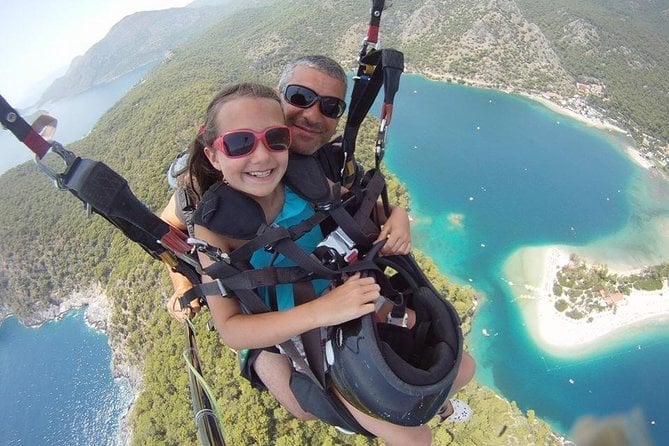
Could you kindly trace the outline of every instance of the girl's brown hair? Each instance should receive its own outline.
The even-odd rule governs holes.
[[[264,98],[276,100],[280,104],[280,99],[274,89],[261,84],[253,83],[239,83],[227,87],[220,91],[212,100],[207,108],[204,122],[201,126],[196,137],[189,150],[188,170],[191,188],[196,194],[198,200],[215,183],[222,180],[221,173],[213,167],[206,156],[204,148],[211,147],[217,137],[216,118],[219,110],[222,105],[234,99],[245,97],[252,98]]]

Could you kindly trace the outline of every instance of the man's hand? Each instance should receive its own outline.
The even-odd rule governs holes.
[[[180,300],[181,297],[184,293],[184,291],[176,291],[170,298],[167,304],[167,310],[172,318],[181,323],[185,323],[187,319],[193,317],[196,313],[200,311],[201,307],[198,299],[192,300],[186,308],[182,308]]]

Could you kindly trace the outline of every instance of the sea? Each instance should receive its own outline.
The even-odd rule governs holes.
[[[54,139],[64,145],[80,139],[90,132],[100,117],[135,85],[139,82],[155,64],[147,64],[107,83],[91,88],[79,94],[56,101],[19,109],[18,104],[12,103],[12,97],[4,97],[30,124],[40,111],[45,111],[58,120],[57,130]],[[8,131],[0,131],[0,174],[17,165],[33,159],[34,155]]]
[[[118,445],[119,420],[127,411],[134,395],[125,380],[113,378],[111,367],[111,353],[106,335],[86,325],[82,311],[73,311],[57,322],[48,322],[37,328],[26,327],[15,317],[6,318],[0,327],[0,413],[0,444],[8,445]]]
[[[85,322],[82,311],[72,311],[60,320],[46,323],[37,328],[26,327],[13,316],[0,322],[0,431],[0,445],[116,445],[122,442],[119,433],[119,421],[129,408],[134,396],[126,381],[114,377],[111,370],[111,351],[106,334],[89,327]],[[91,131],[98,119],[146,75],[152,65],[146,65],[103,85],[95,87],[80,94],[40,106],[39,110],[46,110],[59,121],[55,139],[63,144],[78,140]],[[0,131],[0,173],[31,159],[33,154],[7,131]],[[20,111],[26,118],[39,109],[32,107]]]
[[[669,398],[664,390],[669,366],[669,324],[664,321],[627,330],[603,342],[593,354],[556,357],[542,349],[533,341],[503,270],[509,255],[524,247],[558,244],[592,248],[599,256],[617,263],[635,263],[640,266],[669,261],[669,242],[666,237],[669,218],[669,182],[637,165],[628,155],[624,146],[633,143],[622,133],[595,128],[556,112],[525,97],[427,80],[416,76],[403,76],[390,127],[385,157],[388,168],[407,186],[411,198],[412,232],[414,247],[427,253],[447,275],[460,284],[472,287],[481,299],[467,343],[478,365],[476,379],[527,411],[531,409],[557,431],[566,435],[579,417],[612,415],[642,409],[648,429],[658,445],[669,440]]]
[[[573,422],[584,415],[606,416],[640,408],[658,445],[669,439],[669,400],[663,391],[669,363],[669,326],[665,323],[636,328],[603,343],[600,349],[585,356],[555,357],[534,342],[504,275],[504,265],[511,254],[524,247],[557,244],[596,247],[601,253],[642,262],[669,259],[669,246],[658,235],[658,222],[669,220],[669,183],[636,165],[624,151],[631,141],[619,133],[597,129],[553,111],[536,102],[520,96],[428,80],[404,74],[395,103],[384,163],[409,188],[414,246],[432,257],[443,272],[460,284],[472,287],[481,299],[467,343],[478,364],[476,379],[526,410],[532,410],[561,434],[568,435]],[[87,328],[78,312],[59,321],[28,330],[11,317],[0,328],[2,391],[16,392],[0,397],[0,438],[12,439],[8,444],[112,444],[118,424],[117,408],[125,400],[122,384],[113,379],[109,371],[109,352],[104,335]]]

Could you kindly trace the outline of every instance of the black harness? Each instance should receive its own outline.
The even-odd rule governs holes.
[[[215,281],[194,287],[182,300],[189,302],[195,295],[237,297],[245,313],[260,313],[276,310],[261,299],[256,290],[263,286],[270,291],[279,284],[291,284],[296,306],[318,298],[311,283],[316,279],[327,279],[338,284],[344,277],[359,271],[379,277],[379,282],[390,286],[376,260],[381,244],[372,245],[380,230],[374,216],[377,200],[386,183],[378,170],[361,186],[342,196],[340,185],[329,185],[321,167],[314,157],[292,154],[290,158],[284,182],[297,194],[311,204],[315,214],[289,227],[267,224],[263,210],[256,201],[222,183],[216,184],[205,193],[193,217],[194,223],[227,237],[247,242],[230,253],[217,252],[209,247],[204,247],[215,262],[203,271]],[[319,394],[327,398],[315,407],[313,402],[304,401],[316,415],[328,422],[344,426],[360,433],[367,434],[329,391],[330,385],[325,369],[323,346],[325,342],[320,327],[301,334],[306,358],[302,357],[291,339],[279,345],[309,379],[305,380],[296,375],[293,379],[296,395]],[[324,228],[337,228],[349,235],[363,255],[354,263],[324,261],[310,252],[304,251],[295,241],[317,226]],[[296,266],[276,266],[271,264],[262,268],[253,268],[250,263],[251,256],[258,250],[265,250],[290,259]],[[393,293],[388,291],[387,296],[393,297]],[[330,406],[336,410],[322,409]]]

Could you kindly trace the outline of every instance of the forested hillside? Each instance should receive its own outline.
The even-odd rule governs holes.
[[[0,310],[27,318],[47,305],[60,301],[72,291],[99,280],[113,303],[113,316],[109,329],[111,342],[126,355],[120,359],[144,368],[143,390],[131,415],[135,444],[195,444],[195,431],[189,405],[185,370],[180,354],[186,342],[182,327],[169,319],[163,305],[171,291],[163,268],[99,217],[87,219],[77,199],[57,189],[31,164],[25,164],[0,176],[0,222],[4,242],[0,246]],[[301,54],[322,53],[335,57],[347,68],[352,68],[368,18],[369,4],[356,0],[331,0],[324,2],[293,0],[230,14],[190,43],[172,50],[172,55],[155,68],[141,85],[132,90],[101,119],[89,136],[69,147],[76,154],[104,161],[127,179],[135,194],[156,212],[161,209],[170,194],[164,174],[174,155],[194,137],[207,102],[223,84],[239,80],[251,80],[274,84],[284,62]],[[382,43],[405,51],[408,70],[448,78],[469,79],[499,88],[508,86],[571,93],[575,68],[566,69],[560,54],[538,26],[511,1],[472,2],[396,0],[384,15]],[[360,437],[345,437],[320,423],[303,423],[293,420],[266,395],[253,391],[237,377],[235,355],[220,345],[214,334],[205,330],[206,314],[196,317],[205,372],[223,407],[224,424],[232,445],[268,444],[287,445],[320,444],[372,444]],[[529,414],[524,418],[516,406],[498,398],[490,391],[470,384],[464,394],[478,414],[470,424],[439,429],[434,444],[558,444],[545,424]],[[450,295],[463,317],[472,310],[472,290],[453,286],[426,260],[422,260],[439,287]],[[372,152],[369,144],[361,143],[358,150]]]
[[[644,142],[644,134],[669,142],[669,126],[665,118],[669,109],[669,79],[665,74],[669,69],[669,8],[666,2],[580,0],[492,0],[484,3],[471,0],[396,0],[384,14],[382,37],[384,45],[401,48],[406,56],[407,71],[443,79],[501,89],[553,93],[567,98],[577,93],[576,82],[595,87],[594,93],[587,88],[579,93],[590,104],[630,129],[639,143]],[[170,49],[197,36],[222,17],[240,8],[282,8],[273,0],[210,0],[195,2],[186,8],[135,14],[121,21],[106,38],[73,63],[66,75],[51,86],[44,98],[54,99],[105,82],[149,62],[172,57]],[[340,28],[321,42],[328,52],[343,61],[350,60],[350,51],[358,45],[366,24],[366,8],[343,0],[331,0],[306,6],[301,16],[276,17],[277,23],[288,25],[302,19],[301,29],[316,38],[323,35],[322,20],[337,23]],[[266,30],[252,38],[252,46],[260,55],[281,42],[272,40],[273,31]],[[336,45],[328,45],[334,38]]]
[[[536,23],[552,43],[563,67],[580,82],[601,84],[605,87],[603,95],[589,95],[588,100],[597,107],[610,111],[612,116],[624,123],[628,123],[638,141],[642,139],[641,133],[646,133],[669,142],[669,75],[669,2],[606,0],[583,1],[579,0],[516,0],[527,20]]]

